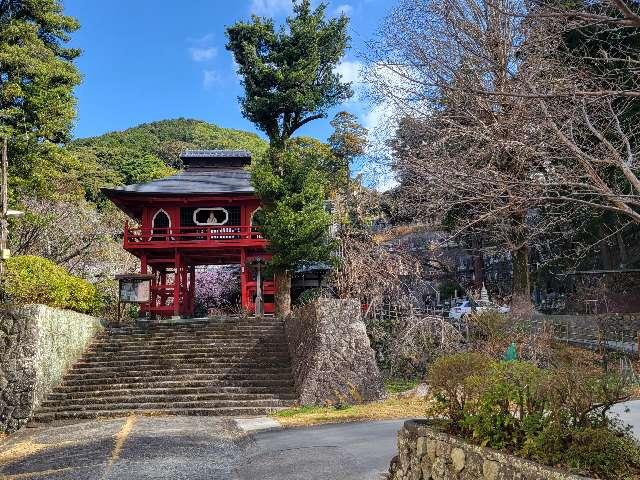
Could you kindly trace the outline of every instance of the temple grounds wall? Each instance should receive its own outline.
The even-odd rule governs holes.
[[[297,308],[285,322],[285,326],[292,362],[292,366],[296,389],[301,404],[316,405],[352,404],[378,400],[385,397],[383,381],[375,360],[375,355],[368,338],[365,325],[361,318],[361,307],[358,301],[351,299],[335,299],[327,298],[317,300],[302,307]]]
[[[431,427],[428,421],[408,420],[398,434],[398,453],[391,462],[388,480],[542,480],[583,480],[587,478],[566,473],[510,455],[486,448],[467,443],[456,437],[442,433]]]
[[[0,432],[12,432],[26,424],[47,394],[60,382],[64,373],[81,355],[90,342],[103,328],[100,320],[90,316],[70,311],[56,309],[40,305],[30,305],[11,311],[0,311]]]

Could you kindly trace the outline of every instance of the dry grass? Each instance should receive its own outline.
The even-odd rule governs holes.
[[[356,421],[392,419],[412,417],[424,417],[427,406],[427,401],[415,397],[405,398],[393,397],[383,401],[339,408],[331,407],[299,407],[283,410],[271,416],[286,427],[305,426],[328,423],[339,423]]]

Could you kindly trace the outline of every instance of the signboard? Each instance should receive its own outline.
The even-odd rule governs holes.
[[[147,275],[120,275],[115,278],[119,280],[119,300],[123,303],[148,303],[150,300],[150,289],[153,276]]]

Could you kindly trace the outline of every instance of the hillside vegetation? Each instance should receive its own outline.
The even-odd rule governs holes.
[[[83,183],[88,200],[96,200],[101,186],[122,185],[144,182],[169,175],[181,168],[180,153],[188,149],[244,149],[250,151],[254,156],[265,151],[268,145],[258,135],[244,131],[224,128],[202,121],[190,119],[173,119],[144,124],[122,131],[109,133],[99,136],[75,140],[69,146],[69,152],[74,156],[85,172]]]

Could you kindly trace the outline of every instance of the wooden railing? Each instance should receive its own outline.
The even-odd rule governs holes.
[[[131,246],[156,245],[169,243],[174,244],[180,242],[189,242],[219,244],[235,244],[255,241],[266,242],[258,227],[252,226],[212,226],[176,227],[145,229],[133,227],[127,224],[124,233],[124,247]]]

